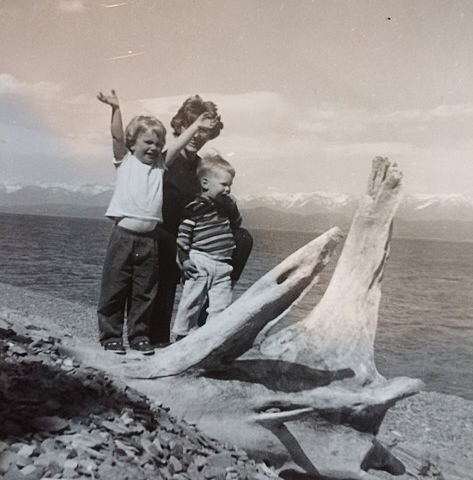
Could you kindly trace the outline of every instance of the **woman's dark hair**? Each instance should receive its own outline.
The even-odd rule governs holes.
[[[194,95],[196,96],[189,97],[182,105],[175,116],[171,119],[171,127],[173,128],[175,137],[176,136],[180,135],[182,127],[187,128],[197,119],[197,117],[203,113],[208,113],[211,118],[215,118],[217,121],[216,125],[209,131],[209,139],[217,138],[224,126],[220,118],[216,104],[209,101],[203,101],[199,95]]]

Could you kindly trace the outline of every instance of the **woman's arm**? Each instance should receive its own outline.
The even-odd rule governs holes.
[[[209,113],[203,113],[183,132],[177,138],[168,148],[166,152],[165,164],[168,165],[175,159],[178,154],[192,139],[196,133],[200,130],[209,130],[213,128],[217,122],[216,118],[209,117]]]

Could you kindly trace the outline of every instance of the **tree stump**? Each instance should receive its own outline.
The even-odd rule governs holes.
[[[374,160],[366,196],[362,200],[355,214],[342,252],[328,287],[321,300],[305,320],[280,331],[266,339],[261,346],[261,352],[266,356],[325,370],[352,369],[359,384],[370,383],[381,379],[374,362],[374,344],[381,291],[380,286],[385,266],[388,259],[394,214],[401,200],[402,175],[396,165],[391,166],[387,159],[378,157]]]

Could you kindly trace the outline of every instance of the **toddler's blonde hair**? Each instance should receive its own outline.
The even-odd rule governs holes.
[[[233,178],[235,175],[235,170],[233,166],[226,160],[218,154],[210,154],[203,157],[198,164],[196,174],[199,181],[203,178],[210,175],[217,170],[224,171],[230,174]]]

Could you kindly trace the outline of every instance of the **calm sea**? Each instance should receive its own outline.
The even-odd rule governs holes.
[[[426,240],[394,239],[382,287],[383,292],[375,347],[378,370],[387,377],[404,375],[423,379],[429,389],[473,399],[473,244]],[[2,233],[0,237],[0,281],[89,306],[96,306],[102,265],[111,225],[107,219],[91,219],[0,214]],[[244,273],[236,289],[237,296],[288,255],[312,239],[314,235],[309,233],[253,230],[254,249]],[[289,315],[284,322],[302,318],[311,310],[327,285],[334,262],[324,272],[320,283]]]

